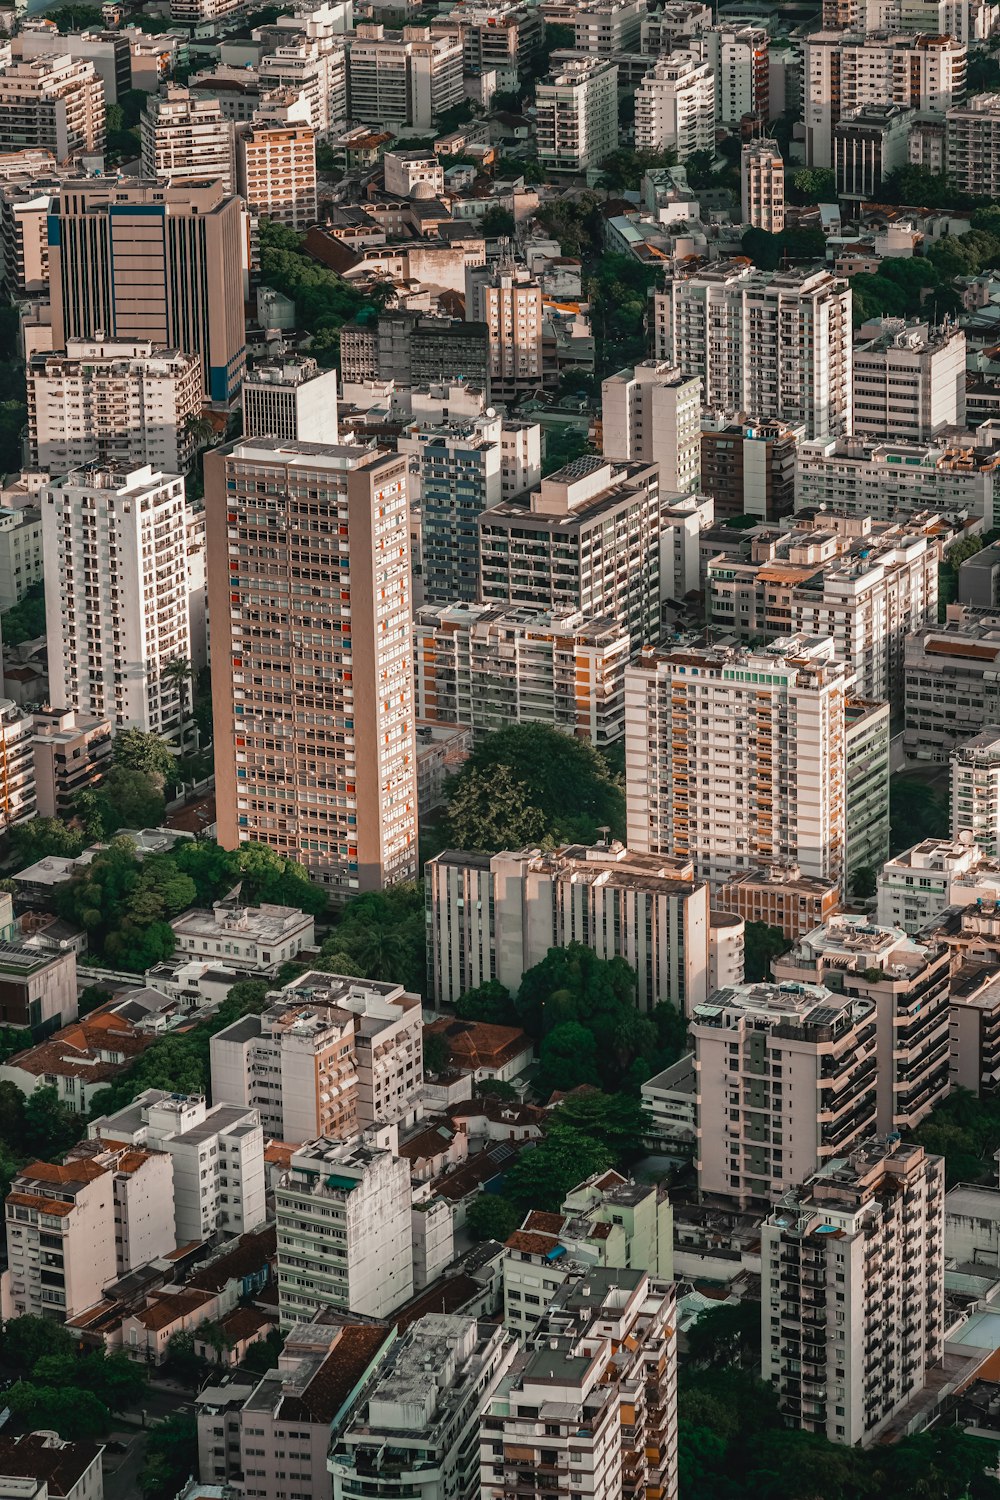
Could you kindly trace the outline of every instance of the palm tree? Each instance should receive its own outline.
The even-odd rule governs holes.
[[[203,412],[197,412],[189,415],[184,423],[184,434],[192,442],[192,459],[197,451],[213,443],[216,438],[216,429],[209,417]]]
[[[166,662],[163,667],[162,674],[163,679],[173,684],[178,689],[182,714],[187,714],[190,710],[189,692],[195,676],[194,670],[189,659],[183,656],[177,656]]]

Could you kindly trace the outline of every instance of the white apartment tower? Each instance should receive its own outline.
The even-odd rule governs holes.
[[[948,179],[961,192],[992,198],[1000,196],[1000,93],[982,93],[964,103],[958,102],[946,112],[946,154]]]
[[[463,46],[459,36],[437,34],[428,27],[404,26],[401,32],[389,32],[379,23],[361,23],[355,28],[349,59],[351,112],[356,121],[381,129],[404,125],[420,129],[432,129],[437,116],[463,100]]]
[[[297,1150],[276,1188],[277,1240],[277,1276],[281,1327],[309,1320],[320,1310],[331,1307],[385,1319],[412,1296],[411,1189],[408,1162],[389,1150],[357,1140],[335,1143],[320,1139]]]
[[[617,65],[597,57],[570,60],[539,83],[536,89],[536,112],[537,152],[540,165],[552,172],[580,173],[597,166],[616,148],[618,142]]]
[[[768,31],[764,26],[720,24],[705,28],[698,37],[696,45],[711,68],[715,80],[716,98],[716,117],[721,126],[738,127],[744,117],[751,116],[765,123],[769,118]]]
[[[338,443],[337,374],[333,369],[320,369],[315,360],[301,356],[287,356],[255,365],[249,370],[242,386],[243,432],[246,438],[271,437],[294,442]]]
[[[635,94],[635,140],[637,150],[658,152],[669,149],[675,150],[680,163],[696,152],[715,150],[715,81],[710,64],[702,61],[694,51],[678,51],[658,58],[651,71],[641,80]]]
[[[811,1176],[822,1165],[844,1155],[876,1128],[876,1008],[871,1001],[832,992],[822,985],[756,983],[723,988],[691,1013],[690,1034],[694,1049],[697,1109],[695,1160],[700,1195],[732,1198],[742,1207],[772,1201],[783,1192]]]
[[[858,331],[853,351],[853,396],[854,432],[862,436],[917,443],[928,442],[945,427],[964,428],[966,424],[966,337],[964,331],[950,325],[937,329],[925,322],[891,318],[877,318],[864,323]]]
[[[951,836],[955,840],[968,833],[984,853],[993,858],[1000,858],[1000,728],[992,727],[962,742],[951,751]]]
[[[701,383],[699,377],[682,375],[678,369],[663,361],[649,359],[606,378],[602,383],[602,413],[603,453],[609,458],[658,463],[660,484],[665,493],[692,493],[699,488],[701,441]]]
[[[780,233],[784,228],[785,214],[784,165],[777,143],[772,140],[760,138],[743,145],[741,152],[741,200],[742,222],[770,233]]]
[[[223,116],[218,102],[212,98],[192,96],[186,88],[171,85],[160,95],[151,95],[140,121],[142,167],[144,177],[176,180],[217,178],[226,193],[233,193],[235,186],[233,127]]]
[[[722,261],[690,273],[674,272],[656,299],[656,355],[679,367],[684,375],[702,377],[704,405],[727,414],[741,413],[754,422],[777,420],[805,427],[807,438],[848,434],[852,429],[852,297],[849,285],[822,268],[761,272],[744,261]]]
[[[285,97],[290,92],[300,97],[304,104],[308,123],[320,139],[344,128],[348,114],[348,73],[347,54],[344,38],[336,36],[327,38],[303,37],[298,31],[289,42],[264,55],[257,67],[259,85],[267,113],[274,113],[274,96]]]
[[[897,1413],[923,1391],[929,1369],[942,1361],[944,1333],[944,1162],[911,1143],[871,1138],[824,1165],[808,1181],[789,1192],[765,1222],[761,1233],[763,1377],[774,1385],[787,1423],[852,1448],[872,1445]]]
[[[105,143],[105,87],[92,62],[74,60],[67,56],[48,55],[41,57],[17,61],[0,68],[0,154],[35,148],[50,151],[60,165],[69,163],[83,155],[103,152]]]
[[[806,877],[839,881],[843,876],[845,840],[845,693],[848,677],[830,639],[797,635],[758,649],[730,647],[678,647],[658,653],[649,648],[626,673],[626,781],[629,848],[646,853],[692,859],[698,876],[720,882],[774,863],[795,864]]]
[[[15,1176],[5,1202],[9,1308],[8,1317],[47,1317],[63,1323],[99,1301],[105,1286],[115,1280],[117,1268],[115,1244],[115,1211],[112,1173],[107,1167],[88,1160],[72,1160],[63,1165],[41,1162],[30,1164]]]
[[[168,737],[182,729],[186,711],[184,689],[164,671],[172,661],[191,658],[187,537],[188,510],[182,478],[157,472],[147,465],[132,471],[82,467],[41,492],[50,699],[83,715],[107,716],[117,729],[134,727]]]
[[[86,465],[132,470],[146,465],[169,475],[186,471],[194,456],[195,442],[192,425],[202,408],[202,363],[195,355],[156,347],[151,341],[68,339],[64,352],[35,354],[26,367],[29,466],[58,478]]]

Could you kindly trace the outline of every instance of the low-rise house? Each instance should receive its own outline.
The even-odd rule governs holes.
[[[27,1098],[39,1088],[54,1087],[61,1103],[81,1114],[88,1114],[93,1096],[128,1068],[152,1043],[154,1036],[141,1034],[131,1020],[121,1015],[103,1011],[66,1026],[41,1043],[9,1058],[0,1067],[0,1081],[11,1081]]]
[[[192,957],[215,960],[234,968],[254,970],[274,974],[302,951],[315,945],[315,919],[296,908],[268,904],[252,907],[240,904],[234,897],[214,904],[212,910],[192,909],[173,919],[171,923],[180,953]]]
[[[25,1500],[103,1500],[102,1445],[89,1442],[70,1442],[62,1440],[55,1432],[45,1431],[0,1438],[0,1494]]]
[[[450,1065],[458,1071],[472,1074],[475,1081],[490,1079],[508,1082],[517,1077],[529,1067],[533,1059],[533,1042],[520,1028],[501,1026],[486,1023],[446,1018],[434,1022],[424,1029],[427,1035],[442,1037],[451,1052]]]

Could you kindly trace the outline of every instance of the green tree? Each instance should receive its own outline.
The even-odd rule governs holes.
[[[43,583],[38,582],[27,589],[18,603],[3,613],[0,624],[4,646],[14,646],[46,635],[46,615]],[[20,431],[26,419],[26,407],[21,408],[24,414],[17,424],[17,431],[13,434],[14,450],[11,451],[10,438],[5,421],[5,407],[0,404],[0,468],[5,473],[20,467]]]
[[[93,1392],[81,1388],[62,1389],[19,1380],[5,1395],[5,1403],[15,1415],[22,1419],[30,1430],[54,1430],[63,1438],[72,1442],[98,1439],[107,1433],[110,1427],[110,1412]]]
[[[543,1098],[556,1091],[570,1090],[584,1084],[596,1086],[599,1081],[596,1042],[593,1033],[575,1021],[568,1021],[554,1027],[545,1037],[541,1044],[539,1064],[534,1085]]]
[[[513,237],[516,231],[516,222],[512,213],[498,205],[494,205],[489,208],[480,221],[484,234],[487,238],[504,237]]]
[[[877,890],[877,874],[873,866],[865,865],[857,868],[853,873],[850,880],[851,895],[859,899],[866,899],[875,895]]]
[[[175,758],[165,742],[159,735],[134,728],[118,731],[113,740],[112,753],[114,764],[132,771],[161,776],[164,783],[169,782],[174,774]]]
[[[652,1122],[647,1110],[634,1098],[624,1094],[609,1095],[602,1092],[590,1092],[582,1094],[575,1094],[560,1103],[552,1118],[550,1130],[560,1131],[568,1128],[586,1135],[609,1151],[616,1166],[628,1165],[643,1153],[643,1140],[651,1133]]]
[[[687,1335],[688,1357],[693,1364],[704,1367],[729,1369],[739,1367],[755,1370],[759,1367],[761,1354],[761,1307],[759,1302],[747,1300],[736,1303],[724,1303],[705,1311],[689,1329]]]
[[[44,1357],[73,1353],[73,1337],[64,1326],[44,1317],[23,1316],[7,1320],[3,1327],[1,1348],[5,1362],[17,1370],[31,1372]]]
[[[161,826],[165,811],[164,784],[162,775],[124,767],[120,765],[112,765],[95,796],[95,803],[107,838],[123,827],[142,828]]]
[[[168,1342],[165,1364],[166,1369],[172,1378],[196,1391],[198,1390],[208,1370],[208,1361],[195,1351],[195,1334],[186,1330],[172,1334]]]
[[[277,1367],[284,1342],[283,1338],[277,1330],[271,1330],[265,1339],[257,1341],[248,1350],[241,1365],[243,1369],[261,1375]]]
[[[494,852],[504,849],[517,849],[544,839],[547,834],[545,816],[541,809],[530,804],[531,788],[527,782],[516,778],[510,766],[498,766],[493,773],[473,767],[458,774],[451,792],[446,815],[450,840],[456,848],[483,850]]]
[[[750,983],[771,978],[771,961],[789,950],[793,946],[780,927],[760,922],[747,922],[745,928],[744,963],[745,979]]]
[[[507,1172],[504,1185],[504,1194],[522,1214],[532,1208],[557,1212],[565,1197],[571,1190],[593,1174],[608,1170],[613,1163],[610,1151],[579,1131],[568,1127],[549,1134],[533,1148],[523,1150]]]
[[[782,235],[778,233],[770,233],[760,228],[750,227],[742,234],[741,243],[744,254],[759,268],[767,270],[776,270],[781,264],[784,252]]]
[[[189,1479],[198,1473],[198,1433],[196,1417],[178,1414],[170,1416],[150,1431],[147,1439],[145,1464],[139,1476],[139,1487],[145,1500],[173,1500]]]
[[[26,1149],[41,1160],[60,1155],[76,1143],[80,1135],[80,1117],[60,1101],[55,1086],[46,1086],[32,1092],[25,1102],[23,1117],[23,1142]]]
[[[333,933],[322,945],[321,953],[344,955],[359,967],[364,977],[381,980],[397,979],[410,991],[421,993],[426,985],[426,929],[423,888],[413,883],[399,883],[380,892],[364,893],[347,904]]]
[[[516,1017],[511,996],[506,987],[497,980],[488,980],[481,985],[461,995],[455,1003],[455,1014],[462,1019],[500,1025],[516,1025]]]
[[[446,1071],[451,1059],[451,1049],[444,1034],[425,1031],[423,1041],[423,1056],[425,1072],[434,1075],[440,1075]]]
[[[74,858],[82,852],[86,842],[83,835],[56,818],[35,817],[10,827],[8,834],[8,851],[12,864],[19,869],[48,856]]]
[[[792,174],[789,196],[793,201],[800,203],[836,202],[836,179],[833,171],[819,168],[801,168]]]
[[[673,148],[660,151],[633,151],[620,147],[602,159],[599,185],[606,191],[619,193],[623,190],[638,191],[645,175],[652,170],[670,167],[676,164],[677,156]]]
[[[947,838],[950,825],[950,809],[947,795],[915,775],[897,774],[890,777],[890,850],[893,855],[927,838]]]
[[[514,1206],[504,1198],[488,1193],[480,1193],[467,1208],[466,1226],[475,1241],[495,1240],[503,1244],[518,1227],[522,1217]]]

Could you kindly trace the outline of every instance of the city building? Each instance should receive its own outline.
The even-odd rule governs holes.
[[[5,941],[0,946],[0,1025],[30,1030],[34,1039],[39,1040],[55,1029],[74,1020],[77,1015],[77,972],[75,951],[65,949],[55,952]],[[4,721],[3,701],[0,700],[0,726]]]
[[[555,1293],[537,1339],[502,1392],[486,1405],[480,1427],[481,1500],[501,1500],[514,1488],[528,1500],[551,1492],[549,1466],[579,1475],[579,1491],[596,1500],[636,1500],[651,1490],[665,1500],[677,1500],[676,1307],[674,1285],[652,1279],[643,1271],[594,1267],[582,1270]]]
[[[170,19],[185,25],[195,25],[208,22],[214,26],[241,10],[241,0],[170,0]]]
[[[736,914],[746,922],[759,922],[779,928],[791,942],[825,922],[827,918],[840,909],[840,887],[838,882],[804,876],[795,864],[772,863],[722,882],[713,893],[713,907]]]
[[[606,749],[621,739],[624,731],[624,672],[631,653],[629,635],[612,619],[590,618],[577,611],[541,611],[525,606],[457,604],[419,607],[414,620],[415,701],[418,722],[469,725],[480,735],[512,723],[546,723]]]
[[[480,519],[481,596],[484,603],[529,606],[538,610],[577,611],[608,618],[629,633],[632,651],[660,637],[660,546],[663,506],[656,465],[621,462],[589,455],[576,460],[546,478],[528,495],[505,501],[483,513]]]
[[[315,926],[313,917],[296,908],[264,903],[255,907],[244,905],[237,896],[215,902],[211,910],[190,908],[171,920],[178,956],[193,959],[220,959],[228,968],[245,969],[258,974],[275,974],[303,950],[315,946]]]
[[[598,55],[568,61],[536,84],[536,146],[539,165],[546,171],[580,173],[597,166],[616,148],[618,141],[618,67]]]
[[[87,716],[68,709],[43,709],[32,715],[35,794],[37,815],[44,818],[68,817],[80,793],[96,785],[106,770],[112,750],[111,721],[103,716]]]
[[[160,93],[150,95],[140,120],[142,173],[145,177],[175,182],[190,179],[219,181],[225,194],[232,194],[236,188],[232,123],[224,118],[217,101],[208,97],[192,96],[186,87],[170,85]]]
[[[40,1029],[41,1041],[8,1057],[0,1068],[0,1079],[14,1085],[27,1100],[40,1088],[53,1088],[61,1104],[82,1116],[89,1113],[95,1094],[114,1083],[152,1044],[153,1033],[140,1031],[130,1018],[114,1010],[102,1009],[83,1018],[52,1029],[51,1025]],[[75,986],[75,963],[71,968],[70,979]],[[75,994],[72,998],[71,1013],[76,1011]]]
[[[914,111],[894,103],[869,102],[845,113],[833,128],[833,165],[837,198],[859,203],[879,199],[884,181],[909,160],[909,133]]]
[[[873,520],[893,520],[908,512],[932,511],[951,516],[994,516],[994,487],[1000,470],[1000,455],[990,446],[978,449],[973,440],[956,441],[952,435],[922,444],[850,438],[803,443],[799,446],[795,481],[796,503],[800,508],[822,506],[869,516]]]
[[[145,467],[132,469],[80,468],[41,492],[50,701],[89,717],[107,717],[117,729],[133,727],[164,736],[175,736],[183,729],[187,714],[186,688],[168,670],[171,663],[190,658],[189,580],[185,530],[187,513],[183,479]]]
[[[962,603],[993,611],[1000,605],[1000,548],[995,543],[981,547],[979,551],[960,563],[958,571],[958,599]]]
[[[37,813],[32,719],[8,698],[0,697],[0,829],[7,829],[13,824],[28,820]]]
[[[876,1129],[877,1017],[873,1001],[831,991],[821,984],[759,983],[736,986],[718,992],[691,1013],[697,1104],[696,1166],[700,1196],[734,1198],[741,1207],[772,1202],[786,1190],[807,1180],[821,1166],[847,1154]]]
[[[315,360],[304,356],[285,356],[256,364],[248,371],[242,387],[243,417],[243,434],[245,438],[272,437],[294,442],[336,443],[338,439],[337,374],[334,369],[320,369]]]
[[[780,532],[769,531],[751,540],[749,560],[740,562],[724,552],[709,560],[706,570],[707,615],[711,622],[746,639],[775,638],[791,633],[830,636],[836,655],[854,676],[853,692],[868,700],[890,700],[897,709],[902,698],[910,640],[937,617],[938,568],[943,552],[940,517],[927,513],[895,523],[873,522],[868,518],[829,509],[799,510]]]
[[[36,1497],[40,1500],[96,1500],[103,1498],[103,1446],[88,1441],[72,1442],[63,1440],[51,1430],[0,1438],[0,1471],[15,1495]]]
[[[118,102],[119,94],[132,87],[130,39],[125,31],[90,29],[62,34],[53,20],[25,17],[25,24],[19,33],[17,46],[22,60],[66,55],[74,60],[91,62],[102,82],[108,105]]]
[[[462,422],[415,423],[399,441],[398,452],[415,456],[419,466],[419,497],[421,520],[421,578],[424,601],[445,604],[476,601],[479,588],[479,526],[481,514],[504,498],[502,476],[501,418],[485,414]]]
[[[988,857],[1000,858],[1000,729],[993,726],[955,746],[950,756],[951,774],[951,836],[958,841],[963,834],[970,833],[974,842]]]
[[[877,1130],[881,1133],[912,1131],[946,1095],[949,1089],[949,984],[951,956],[945,944],[911,938],[902,929],[875,925],[866,916],[835,915],[822,927],[802,937],[794,949],[772,961],[775,981],[827,985],[843,994],[868,999],[874,1004],[877,1035]]]
[[[846,820],[846,870],[849,882],[860,870],[875,873],[889,857],[890,837],[889,807],[890,785],[890,706],[888,702],[849,698],[845,702]]]
[[[950,604],[944,625],[929,625],[906,638],[904,655],[905,697],[904,748],[909,759],[946,763],[955,747],[1000,722],[1000,681],[994,665],[1000,658],[1000,614]]]
[[[757,138],[743,145],[741,152],[741,222],[769,233],[780,233],[784,228],[785,214],[784,165],[777,142],[766,138]]]
[[[848,285],[823,268],[758,271],[747,260],[721,261],[693,270],[668,267],[665,290],[655,296],[655,352],[690,377],[701,377],[706,407],[754,422],[777,420],[804,427],[807,438],[844,435],[852,429],[852,377],[851,292]]]
[[[225,848],[256,839],[305,864],[313,877],[338,898],[414,876],[416,869],[416,784],[410,603],[409,517],[405,460],[369,449],[256,438],[210,454],[206,461],[209,600],[212,629],[214,727],[218,837]],[[262,530],[271,538],[267,555],[256,544]],[[288,652],[293,639],[302,643],[294,659]]]
[[[428,900],[428,958],[431,989],[438,1004],[452,1004],[464,993],[495,979],[514,992],[525,972],[541,961],[550,949],[578,940],[605,959],[622,956],[637,973],[637,1005],[645,1013],[666,1000],[688,1013],[709,995],[710,944],[708,889],[686,861],[633,853],[617,844],[593,846],[572,845],[550,852],[528,849],[490,855],[448,850],[426,862],[425,875]]]
[[[749,423],[706,412],[702,414],[700,433],[700,488],[713,497],[715,518],[720,521],[746,515],[768,522],[779,521],[794,510],[796,458],[801,430],[779,421]]]
[[[71,1160],[62,1166],[37,1160],[15,1175],[4,1203],[8,1263],[5,1308],[9,1317],[48,1317],[63,1323],[99,1301],[105,1286],[115,1280],[117,1265],[115,1242],[115,1212],[112,1173],[104,1166],[88,1160]]]
[[[957,100],[946,113],[946,168],[949,181],[953,182],[957,191],[991,198],[1000,193],[1000,93],[980,93],[964,102]]]
[[[466,299],[467,316],[472,320],[486,323],[488,342],[488,388],[493,399],[507,400],[542,389],[543,383],[543,322],[541,285],[524,267],[503,260],[473,276],[467,273],[468,289]]]
[[[788,1192],[764,1223],[761,1234],[763,1375],[775,1388],[786,1423],[850,1447],[869,1446],[925,1387],[929,1370],[942,1361],[944,1329],[944,1164],[940,1158],[927,1156],[920,1145],[866,1138]]]
[[[404,26],[401,32],[387,31],[383,24],[365,22],[355,26],[349,57],[349,84],[352,118],[366,125],[409,126],[419,130],[432,129],[438,116],[463,101],[463,56],[461,40],[424,26]]]
[[[961,964],[952,974],[950,994],[950,1045],[949,1066],[951,1088],[964,1088],[977,1095],[992,1095],[1000,1084],[1000,967],[993,963],[972,960]]]
[[[58,478],[86,465],[129,470],[148,465],[162,473],[179,474],[189,469],[196,447],[194,424],[202,407],[202,370],[197,356],[155,347],[149,340],[133,342],[71,338],[62,352],[37,354],[26,364],[29,466]]]
[[[418,1096],[423,1084],[422,1021],[419,997],[404,991],[401,985],[308,971],[279,993],[261,1016],[247,1016],[215,1034],[211,1041],[212,1097],[258,1110],[266,1135],[293,1144],[318,1138],[344,1141],[369,1128],[389,1124],[411,1126],[419,1115]]]
[[[482,313],[474,321],[424,314],[408,309],[393,309],[379,315],[377,322],[345,324],[341,336],[341,368],[343,381],[392,380],[399,389],[442,383],[451,385],[458,376],[468,385],[486,388],[491,366],[490,331]],[[536,291],[531,308],[523,306],[524,323],[541,318],[540,288]],[[494,301],[491,311],[500,311]],[[496,319],[499,340],[499,317]]]
[[[303,234],[317,219],[316,130],[307,121],[272,117],[262,112],[255,115],[249,123],[237,127],[235,133],[236,189],[245,200],[251,214],[277,221]]]
[[[177,1245],[174,1211],[173,1178],[173,1160],[167,1152],[139,1150],[131,1146],[116,1146],[105,1149],[97,1142],[81,1141],[67,1153],[66,1166],[71,1167],[74,1162],[93,1163],[106,1168],[112,1179],[116,1273],[122,1277],[162,1257],[172,1255]]]
[[[245,366],[243,275],[245,241],[241,200],[226,194],[218,178],[172,182],[94,177],[62,188],[53,198],[48,224],[51,297],[52,349],[66,349],[71,338],[150,341],[158,348],[178,349],[200,357],[204,394],[212,402],[228,402],[237,394]]]
[[[938,329],[925,322],[880,317],[861,324],[853,349],[854,433],[869,437],[925,444],[944,428],[966,426],[966,335],[950,323]]]
[[[437,1500],[446,1495],[462,1500],[478,1494],[480,1463],[478,1438],[481,1415],[511,1367],[518,1345],[503,1327],[462,1314],[428,1313],[413,1323],[395,1343],[370,1384],[353,1403],[334,1435],[328,1459],[333,1500],[348,1500],[366,1486],[378,1492],[398,1494],[403,1487],[416,1500]]]
[[[770,39],[766,26],[753,24],[735,25],[722,23],[701,28],[695,44],[711,67],[715,82],[716,118],[721,126],[739,127],[749,120],[759,129],[778,113],[769,110],[769,77],[768,52]]]
[[[256,70],[263,108],[269,113],[274,114],[276,97],[296,96],[305,104],[306,121],[315,131],[319,140],[343,130],[347,122],[349,78],[346,38],[335,33],[328,38],[305,36],[301,31],[293,32],[286,43],[279,39],[290,34],[280,27],[272,33],[279,41],[261,57]],[[405,84],[398,71],[402,55],[397,48],[388,61],[389,76],[383,79],[383,85]],[[406,83],[414,82],[411,74]]]
[[[35,148],[50,151],[58,164],[67,164],[82,156],[103,153],[105,142],[105,88],[92,62],[74,60],[67,56],[48,55],[11,62],[0,68],[0,151],[5,153]]]
[[[609,56],[617,53],[634,52],[639,49],[642,19],[645,13],[640,0],[585,0],[579,7],[573,7],[572,24],[574,28],[574,49],[600,56]]]
[[[967,832],[954,840],[929,838],[890,858],[879,873],[877,891],[877,919],[879,923],[899,927],[912,934],[935,922],[950,909],[976,905],[990,910],[1000,898],[1000,867],[995,858],[986,857]]]
[[[614,459],[659,464],[660,485],[665,493],[690,493],[699,490],[701,433],[700,426],[701,408],[700,379],[682,376],[678,370],[661,361],[647,360],[603,379],[602,386],[602,427],[604,456]]]
[[[762,648],[678,646],[658,653],[650,648],[626,671],[625,692],[627,821],[629,847],[645,854],[691,859],[698,877],[721,882],[774,862],[796,864],[804,875],[839,883],[844,872],[846,775],[844,708],[847,674],[830,638],[796,635]]]
[[[652,69],[640,82],[635,92],[635,141],[637,150],[656,152],[674,150],[681,164],[693,154],[715,149],[716,107],[715,79],[710,64],[701,60],[695,51],[678,50],[658,57]]]
[[[408,1300],[414,1291],[411,1234],[411,1192],[408,1162],[388,1150],[354,1141],[336,1143],[320,1139],[295,1151],[275,1190],[278,1231],[277,1273],[281,1327],[311,1319],[320,1309],[337,1308],[374,1317],[386,1317]]]
[[[223,1102],[209,1108],[203,1095],[170,1094],[151,1087],[138,1095],[131,1104],[115,1113],[93,1119],[88,1126],[88,1138],[109,1144],[126,1144],[169,1153],[173,1162],[174,1209],[177,1244],[184,1245],[218,1235],[241,1236],[265,1223],[264,1137],[257,1112]]]

